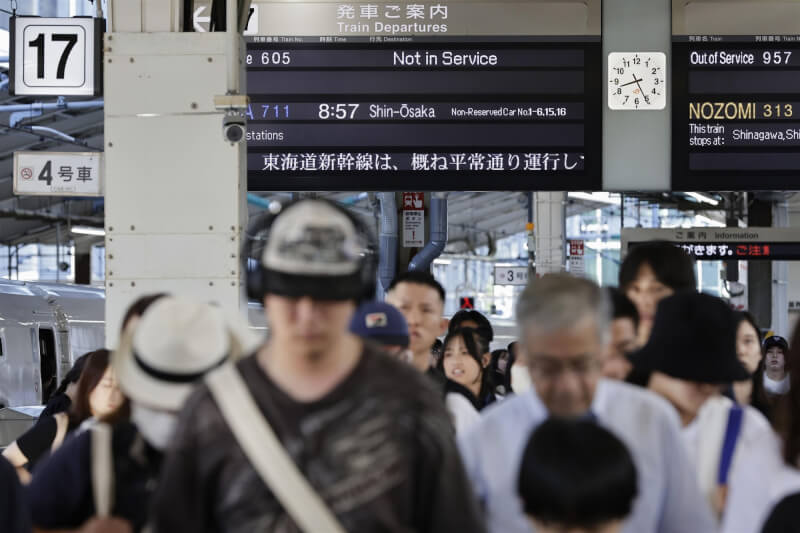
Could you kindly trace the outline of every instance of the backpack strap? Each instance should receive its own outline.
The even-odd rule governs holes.
[[[68,414],[61,412],[63,413],[57,413],[53,416],[56,423],[56,434],[51,445],[51,451],[54,451],[60,447],[64,440],[68,431],[69,419]]]
[[[208,374],[205,379],[212,395],[240,447],[265,484],[273,493],[300,529],[306,533],[346,533],[344,529],[330,509],[310,484],[286,451],[257,405],[240,374],[233,364],[228,363]]]
[[[112,427],[105,423],[98,423],[90,428],[91,442],[91,471],[92,491],[95,509],[95,516],[102,517],[110,517],[114,500],[114,481],[112,439]]]

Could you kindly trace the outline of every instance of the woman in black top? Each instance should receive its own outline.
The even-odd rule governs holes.
[[[31,533],[31,523],[29,511],[27,503],[24,498],[23,491],[13,467],[4,459],[0,457],[0,525],[2,525],[2,531],[9,533]]]
[[[110,366],[110,352],[104,349],[88,353],[87,361],[78,383],[74,403],[68,413],[57,413],[51,416],[41,417],[38,423],[21,436],[3,452],[4,457],[16,467],[22,480],[26,482],[30,479],[28,473],[43,456],[60,446],[65,437],[90,419],[107,418],[124,410],[126,404]]]

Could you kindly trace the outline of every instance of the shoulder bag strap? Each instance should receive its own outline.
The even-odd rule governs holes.
[[[106,423],[97,423],[89,430],[91,435],[91,472],[92,490],[96,517],[110,517],[114,498],[114,481],[112,439],[112,428]]]
[[[56,423],[56,434],[51,446],[51,451],[54,451],[61,446],[67,433],[69,421],[68,415],[65,413],[58,413],[53,415]]]
[[[717,483],[720,485],[727,485],[730,470],[738,438],[741,432],[741,428],[744,409],[738,405],[734,405],[730,409],[720,457],[719,468]]]
[[[230,362],[207,375],[206,381],[222,415],[249,461],[301,530],[307,533],[346,533],[330,509],[311,486],[286,451],[256,404],[238,370]]]

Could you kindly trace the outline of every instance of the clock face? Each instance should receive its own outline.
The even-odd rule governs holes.
[[[613,110],[660,110],[665,108],[667,91],[666,80],[666,57],[664,53],[658,52],[632,52],[628,53],[610,53],[608,57],[608,107]]]

